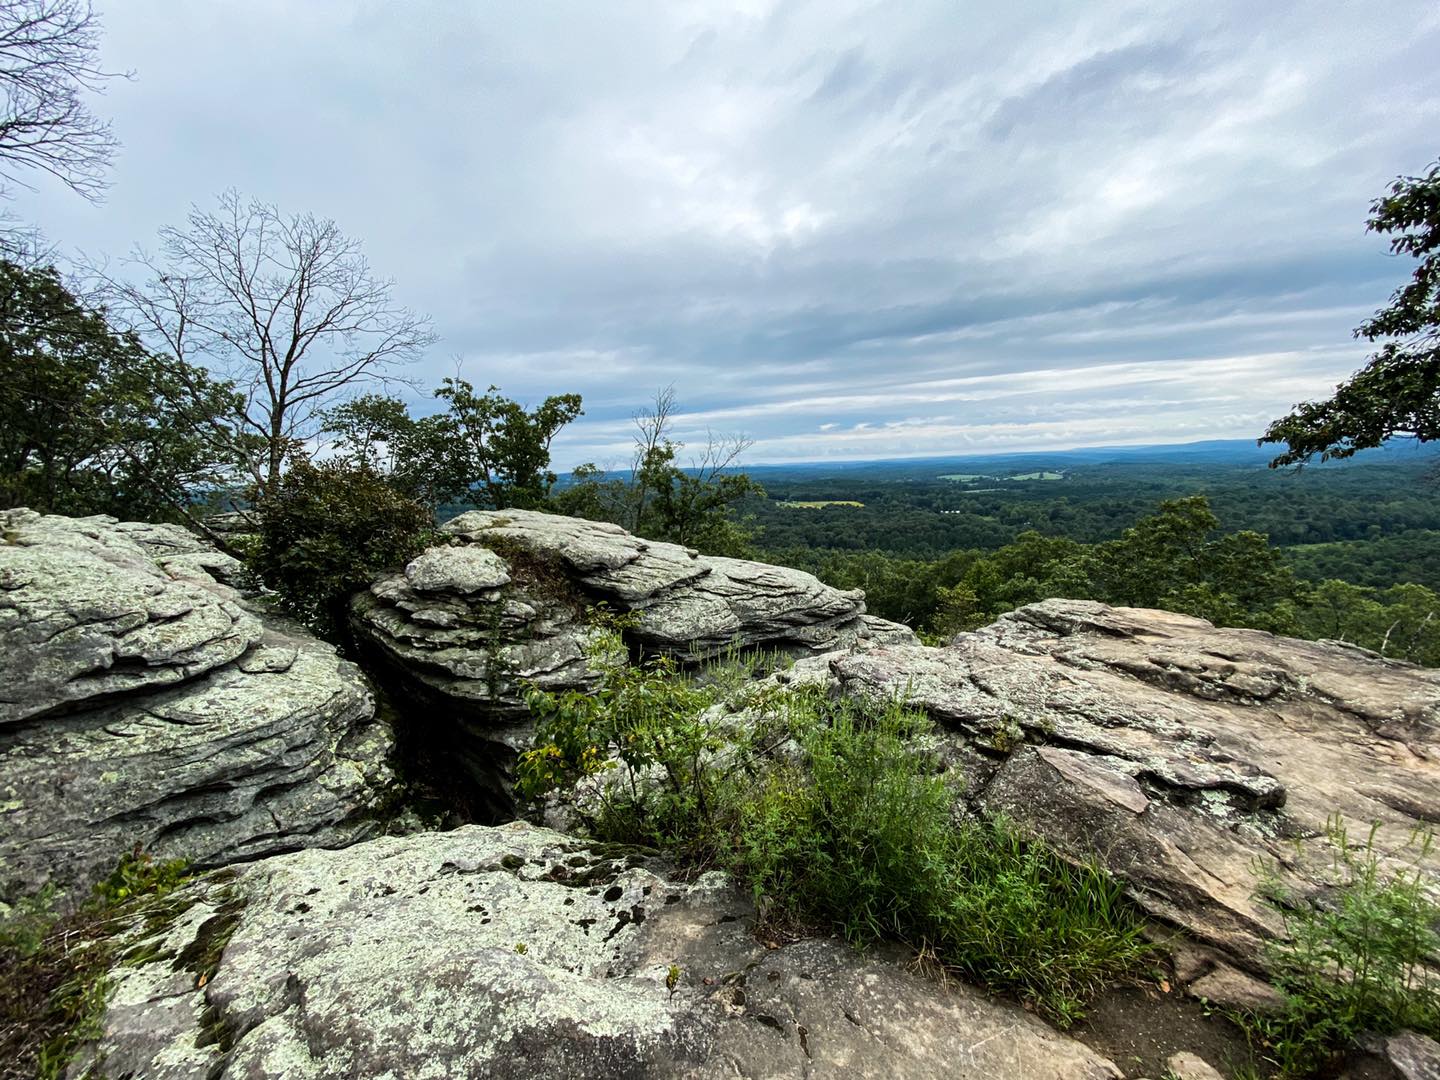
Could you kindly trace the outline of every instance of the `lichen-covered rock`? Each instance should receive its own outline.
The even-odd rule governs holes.
[[[171,1078],[482,1077],[542,1080],[576,1077],[854,1077],[1097,1080],[1121,1075],[1111,1063],[1012,1005],[993,1002],[961,985],[930,982],[877,954],[863,955],[834,940],[768,947],[753,935],[753,910],[743,895],[714,873],[688,885],[668,879],[660,867],[518,823],[371,841],[340,851],[308,851],[243,866],[228,882],[198,882],[177,896],[193,905],[153,939],[152,962],[119,967],[100,1037],[72,1071],[97,1061],[99,1075]]]
[[[908,628],[865,614],[862,593],[832,589],[807,573],[743,560],[705,557],[677,545],[643,540],[614,525],[530,511],[464,513],[442,526],[451,543],[430,548],[400,571],[385,575],[351,600],[351,622],[358,641],[393,684],[410,723],[427,728],[427,738],[454,744],[451,760],[500,817],[513,812],[508,787],[516,754],[532,745],[534,728],[525,700],[529,687],[556,691],[593,689],[600,678],[590,659],[601,640],[587,615],[599,603],[630,618],[623,635],[635,651],[667,654],[686,664],[713,657],[732,647],[771,649],[804,656],[881,641],[912,643],[918,640]]]
[[[110,869],[136,843],[158,855],[214,865],[312,845],[345,843],[375,832],[371,811],[392,789],[390,729],[374,721],[374,697],[358,669],[297,627],[251,612],[234,592],[205,575],[192,560],[208,554],[174,527],[10,512],[3,517],[9,543],[0,548],[0,713],[8,722],[0,725],[0,902],[50,886],[71,894]]]
[[[188,562],[183,573],[171,574],[146,546],[174,527],[148,526],[127,528],[107,517],[74,519],[19,509],[0,514],[0,724],[26,719],[95,699],[183,682],[236,659],[260,638],[260,621],[242,607],[237,596]],[[184,560],[197,552],[172,550],[160,556]]]
[[[965,770],[968,798],[979,809],[1006,815],[1075,859],[1096,858],[1126,881],[1141,905],[1253,972],[1262,964],[1262,942],[1283,930],[1276,912],[1256,896],[1268,872],[1303,895],[1321,892],[1332,884],[1334,860],[1326,825],[1338,814],[1358,843],[1376,822],[1375,849],[1386,862],[1400,866],[1419,853],[1411,844],[1416,830],[1440,819],[1440,674],[1338,644],[1301,641],[1249,630],[1219,629],[1202,620],[1155,611],[1055,599],[1021,609],[974,633],[958,635],[947,648],[885,647],[834,657],[827,666],[836,692],[878,699],[899,694],[931,714],[949,734],[951,759]],[[1425,862],[1440,888],[1440,864]]]
[[[586,607],[600,603],[634,618],[625,635],[638,648],[693,663],[732,648],[766,647],[797,654],[821,653],[864,641],[915,642],[910,629],[864,614],[863,593],[833,589],[804,572],[742,560],[702,556],[689,548],[641,539],[614,525],[530,511],[465,513],[441,526],[453,542],[428,550],[400,572],[383,577],[353,601],[352,612],[356,633],[410,680],[452,702],[505,717],[523,713],[522,688],[527,682],[553,689],[587,687],[594,678],[583,657],[591,633],[584,621]]]

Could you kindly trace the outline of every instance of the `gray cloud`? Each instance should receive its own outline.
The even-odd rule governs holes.
[[[64,246],[118,254],[226,187],[336,218],[444,336],[418,374],[435,382],[461,357],[466,376],[527,399],[573,389],[585,394],[588,415],[556,444],[561,463],[621,456],[629,414],[660,384],[676,383],[692,439],[709,427],[752,434],[756,462],[1251,436],[1296,400],[1325,393],[1364,357],[1348,330],[1386,298],[1405,272],[1362,227],[1368,203],[1396,173],[1416,173],[1440,153],[1440,17],[1429,2],[1003,4],[800,2],[459,5],[445,3],[112,0],[104,5],[106,63],[137,72],[97,104],[125,144],[108,203],[96,209],[46,187],[15,204]]]

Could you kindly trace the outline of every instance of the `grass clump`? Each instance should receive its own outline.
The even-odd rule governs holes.
[[[1335,889],[1316,899],[1297,899],[1272,877],[1262,895],[1283,913],[1287,939],[1270,944],[1267,957],[1272,980],[1286,1000],[1280,1015],[1238,1017],[1282,1076],[1300,1077],[1326,1070],[1364,1034],[1390,1034],[1406,1027],[1440,1039],[1440,977],[1434,965],[1440,957],[1440,905],[1428,895],[1420,861],[1430,853],[1433,836],[1417,833],[1412,842],[1412,862],[1393,872],[1385,872],[1375,849],[1376,824],[1361,844],[1352,844],[1341,820],[1332,820],[1327,831],[1334,854]]]
[[[899,939],[951,972],[1016,994],[1062,1025],[1079,1018],[1090,995],[1143,967],[1149,954],[1139,913],[1123,898],[1121,886],[1096,866],[1070,866],[1038,843],[1028,842],[1003,821],[956,816],[957,790],[926,748],[932,730],[928,717],[897,702],[872,705],[832,701],[816,689],[748,688],[734,701],[737,682],[709,672],[701,682],[685,679],[664,659],[637,666],[617,661],[605,666],[601,687],[590,693],[532,693],[529,703],[539,719],[537,745],[520,759],[520,794],[533,798],[615,768],[598,786],[599,808],[588,821],[597,839],[657,846],[693,866],[723,866],[752,888],[762,917],[775,932],[834,931],[856,945]],[[723,698],[748,710],[743,724],[728,723],[716,706]]]
[[[164,908],[171,920],[177,912],[164,898],[189,878],[188,865],[180,860],[158,861],[138,849],[123,856],[112,873],[96,885],[90,898],[69,914],[57,914],[53,887],[16,904],[0,925],[0,1068],[0,1077],[38,1077],[44,1080],[61,1076],[81,1045],[99,1036],[105,1008],[113,987],[109,972],[117,965],[163,958],[138,950],[119,957],[116,935],[138,919]]]
[[[1149,954],[1139,915],[1124,898],[1121,886],[1098,867],[1068,865],[1040,844],[1026,841],[1004,821],[955,816],[956,791],[922,747],[931,727],[927,717],[898,703],[865,707],[803,691],[783,701],[803,762],[770,771],[759,785],[739,794],[731,866],[751,884],[766,914],[803,925],[833,929],[857,945],[888,938],[905,941],[949,971],[1017,995],[1063,1026],[1081,1017],[1086,1001],[1110,983],[1138,971]]]

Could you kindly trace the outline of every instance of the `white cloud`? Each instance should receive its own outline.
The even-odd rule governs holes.
[[[92,208],[50,185],[14,204],[64,245],[117,254],[227,186],[337,218],[412,306],[432,313],[444,338],[416,374],[433,384],[463,355],[467,377],[533,401],[551,392],[581,391],[588,413],[555,446],[561,464],[623,453],[631,413],[660,385],[676,384],[692,440],[708,427],[749,431],[756,461],[1255,435],[1294,401],[1323,394],[1364,356],[1348,330],[1386,298],[1404,271],[1362,227],[1368,203],[1396,173],[1416,173],[1433,158],[1440,111],[1440,21],[1425,0],[1370,5],[1130,3],[880,5],[844,0],[466,6],[435,0],[410,2],[103,2],[105,65],[137,72],[96,103],[125,145],[108,204]]]

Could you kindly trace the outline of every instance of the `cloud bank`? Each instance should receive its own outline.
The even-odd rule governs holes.
[[[623,458],[631,414],[655,389],[673,382],[684,406],[681,436],[700,441],[706,428],[752,436],[752,462],[871,458],[1254,436],[1298,399],[1323,395],[1365,356],[1349,332],[1409,274],[1363,226],[1368,204],[1397,173],[1416,174],[1440,153],[1440,11],[1431,3],[971,3],[729,2],[492,4],[341,2],[111,0],[103,4],[105,63],[136,73],[95,105],[125,144],[107,203],[95,208],[48,186],[15,199],[15,209],[65,247],[118,255],[226,187],[338,219],[408,304],[433,316],[442,339],[416,374],[428,384],[455,370],[525,400],[579,390],[588,412],[554,447],[559,464]]]

